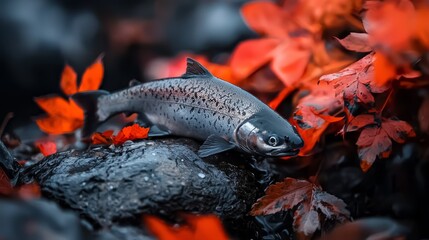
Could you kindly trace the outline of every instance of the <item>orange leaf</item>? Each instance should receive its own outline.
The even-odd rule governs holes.
[[[288,35],[285,27],[286,21],[283,10],[278,6],[272,2],[264,1],[259,2],[253,2],[245,4],[241,9],[242,16],[251,29],[258,33],[274,37],[278,37],[282,38]]]
[[[310,49],[304,49],[297,44],[290,42],[285,42],[278,48],[276,50],[273,60],[271,64],[271,68],[273,71],[285,85],[287,87],[292,85],[299,81],[299,80],[303,75],[306,69],[310,59],[311,53]]]
[[[146,226],[149,230],[157,239],[162,240],[202,240],[200,239],[209,240],[224,240],[228,239],[228,238],[223,229],[221,221],[215,216],[208,215],[206,216],[193,216],[189,215],[185,217],[187,224],[183,226],[177,227],[173,227],[168,225],[163,221],[155,217],[151,216],[144,216],[143,220]]]
[[[115,131],[111,130],[108,130],[102,133],[97,133],[99,132],[94,133],[91,137],[91,142],[93,145],[104,144],[108,145],[112,144],[113,140],[112,141],[113,132]]]
[[[361,52],[368,52],[372,51],[372,47],[369,45],[368,34],[366,33],[350,33],[346,38],[340,39],[336,38],[341,45],[345,48],[352,51]]]
[[[77,129],[82,127],[83,125],[83,120],[79,119],[67,118],[59,116],[47,116],[49,117],[45,117],[37,119],[36,118],[36,122],[40,129],[45,132],[51,134],[61,134],[74,132]]]
[[[118,136],[113,137],[113,142],[115,145],[119,145],[124,143],[125,141],[129,140],[144,139],[148,137],[149,129],[149,128],[140,127],[138,124],[134,124],[131,126],[125,127],[116,135]]]
[[[378,85],[379,86],[385,86],[389,81],[394,79],[396,76],[396,68],[389,60],[385,55],[380,53],[376,53],[374,57],[375,57],[374,66],[375,70],[375,78],[374,83]]]
[[[60,86],[65,95],[72,95],[76,93],[77,91],[77,75],[73,68],[71,66],[67,65],[66,65],[63,70],[60,82]]]
[[[97,59],[93,64],[86,69],[82,77],[81,83],[78,91],[81,92],[86,91],[90,91],[99,89],[100,86],[103,78],[104,72],[104,67],[102,62],[102,58],[101,56],[97,58]]]
[[[55,143],[56,142],[48,141],[39,141],[41,142],[36,142],[36,144],[35,144],[40,151],[44,156],[48,156],[53,154],[57,152],[57,147]]]
[[[272,57],[272,51],[277,47],[280,42],[279,40],[270,38],[265,38],[261,39],[257,39],[244,41],[239,44],[236,48],[232,54],[231,58],[230,63],[234,77],[241,79],[247,78],[251,74],[263,65],[270,61]]]
[[[35,98],[35,102],[46,112],[51,116],[54,116],[68,118],[84,119],[84,117],[83,110],[76,104],[72,101],[68,101],[61,97],[57,96],[48,96],[44,97],[39,97]]]

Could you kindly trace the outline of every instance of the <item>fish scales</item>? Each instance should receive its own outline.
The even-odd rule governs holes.
[[[205,157],[233,149],[237,149],[252,154],[257,154],[265,156],[295,156],[303,145],[302,139],[292,125],[278,114],[251,94],[236,86],[215,77],[199,63],[191,59],[187,59],[187,72],[182,77],[165,79],[137,85],[121,91],[111,94],[105,91],[97,91],[78,93],[72,96],[73,100],[85,110],[85,125],[82,131],[83,136],[87,136],[96,128],[98,123],[117,113],[124,112],[130,113],[137,112],[150,127],[149,136],[163,136],[171,134],[205,140],[203,144],[198,151],[199,157]],[[130,83],[135,85],[135,80]]]
[[[172,134],[200,139],[204,139],[213,134],[221,135],[230,139],[236,128],[240,123],[255,113],[266,107],[266,105],[262,104],[252,95],[244,91],[237,91],[237,87],[227,82],[217,79],[187,78],[189,79],[171,78],[138,85],[122,91],[101,97],[98,102],[98,113],[100,120],[104,120],[111,115],[125,110],[142,113],[151,122],[170,130]]]

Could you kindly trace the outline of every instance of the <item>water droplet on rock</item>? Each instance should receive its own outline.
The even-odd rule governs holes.
[[[198,173],[198,177],[203,178],[205,178],[206,175],[202,173]]]

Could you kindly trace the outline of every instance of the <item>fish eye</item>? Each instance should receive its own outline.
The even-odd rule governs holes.
[[[276,146],[278,143],[278,138],[275,136],[270,136],[268,139],[268,144],[272,146]]]

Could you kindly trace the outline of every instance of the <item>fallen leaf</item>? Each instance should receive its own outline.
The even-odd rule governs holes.
[[[346,208],[346,204],[340,199],[323,191],[320,187],[307,181],[290,178],[285,178],[283,182],[279,182],[269,186],[265,192],[265,196],[257,200],[257,201],[253,206],[250,214],[254,216],[259,215],[264,215],[273,214],[282,211],[294,211],[294,220],[293,225],[295,230],[307,236],[312,236],[315,231],[320,228],[320,223],[322,218],[342,222],[348,220],[350,213]]]
[[[93,64],[86,69],[82,76],[82,79],[79,88],[78,92],[80,92],[98,90],[101,84],[104,74],[104,67],[102,61],[102,56],[101,56],[97,58],[97,59]]]
[[[60,134],[71,133],[83,126],[84,122],[84,114],[82,109],[71,99],[65,99],[59,96],[53,95],[49,96],[35,98],[35,102],[47,113],[47,116],[35,119],[36,123],[42,131],[51,134]],[[77,92],[93,90],[97,90],[101,83],[103,76],[104,69],[102,63],[102,59],[100,56],[91,66],[86,69],[83,75],[81,83],[78,91],[75,89],[78,89],[76,79],[76,74],[72,67],[65,65],[60,82],[60,86],[63,92],[68,96]]]
[[[332,86],[324,86],[320,85],[309,94],[301,99],[298,104],[294,113],[293,119],[296,124],[298,132],[304,141],[304,146],[300,151],[299,155],[302,156],[306,155],[310,153],[325,131],[331,123],[343,120],[343,116],[335,116],[342,113],[343,106],[343,102],[334,95]]]
[[[249,27],[259,34],[278,38],[282,38],[287,36],[286,25],[288,24],[287,17],[284,10],[279,6],[272,2],[266,1],[257,1],[255,2],[251,2],[243,5],[241,9],[241,13]]]
[[[97,133],[92,134],[91,139],[91,143],[94,145],[100,145],[98,144],[105,145],[109,145],[113,143],[113,135],[114,131],[112,130],[108,130],[102,133],[95,132]]]
[[[381,125],[369,122],[362,131],[356,143],[358,147],[358,154],[361,161],[361,168],[364,172],[368,171],[378,156],[380,158],[385,158],[389,157],[392,149],[392,140],[398,143],[404,143],[407,138],[416,136],[413,129],[407,122],[399,120],[393,119],[382,118]],[[364,124],[360,124],[359,126],[363,127]]]
[[[229,238],[224,231],[222,225],[221,221],[217,217],[213,215],[201,216],[187,215],[185,218],[186,224],[182,226],[170,226],[159,218],[152,216],[144,216],[143,219],[145,225],[148,229],[157,239],[162,240],[202,240],[200,239],[209,240],[225,240]]]
[[[145,128],[140,126],[137,124],[133,124],[133,125],[126,127],[125,127],[114,137],[113,138],[113,143],[116,145],[120,145],[124,143],[125,141],[129,140],[144,139],[148,137],[149,129],[150,128]]]
[[[340,39],[336,38],[341,45],[345,48],[352,51],[359,52],[369,52],[373,50],[369,43],[369,38],[368,40],[369,35],[366,33],[350,33],[346,38]]]
[[[374,98],[372,93],[380,93],[385,91],[390,88],[388,85],[380,86],[374,83],[374,53],[370,53],[363,58],[340,71],[336,73],[325,75],[320,77],[320,81],[324,81],[332,84],[336,90],[336,96],[342,96],[349,110],[353,115],[356,103],[361,103],[369,105],[374,105]]]
[[[55,143],[55,142],[44,140],[42,141],[36,142],[35,144],[40,151],[45,157],[53,154],[57,152],[57,147]]]
[[[65,93],[67,95],[72,95],[76,93],[77,91],[77,75],[73,68],[71,66],[67,65],[66,65],[63,70],[60,82],[60,87],[64,94]]]
[[[242,42],[237,46],[232,54],[230,64],[232,71],[233,75],[238,79],[244,79],[248,77],[258,69],[272,59],[272,54],[273,50],[277,47],[279,43],[279,39],[269,38],[264,38],[260,39],[256,39],[248,40]]]

